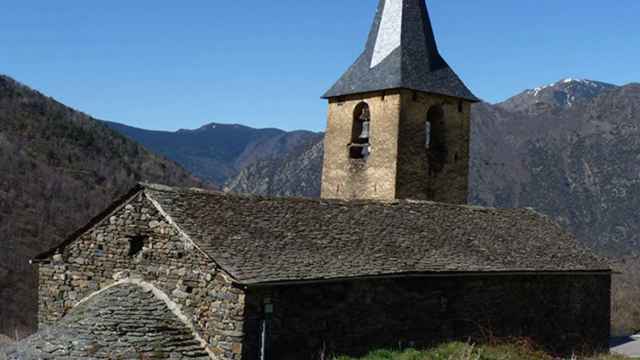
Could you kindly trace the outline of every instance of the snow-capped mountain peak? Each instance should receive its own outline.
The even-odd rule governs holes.
[[[576,104],[590,101],[601,94],[616,87],[615,85],[586,79],[566,78],[553,83],[527,90],[497,105],[508,110],[515,111],[536,112],[550,108],[571,108]]]

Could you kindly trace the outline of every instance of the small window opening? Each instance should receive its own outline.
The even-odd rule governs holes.
[[[349,156],[353,159],[368,159],[370,152],[370,124],[371,120],[369,106],[363,102],[356,106],[354,113],[354,117],[352,129],[352,137],[351,142],[349,145]]]
[[[96,250],[96,256],[104,256],[104,248],[102,244],[98,244]]]
[[[414,91],[412,93],[412,101],[417,102],[419,99],[418,92]]]
[[[188,286],[186,288],[186,293],[191,294],[192,294],[194,289],[192,288],[194,287]]]
[[[447,161],[449,153],[448,151],[447,136],[447,132],[443,108],[439,105],[435,105],[430,108],[427,115],[427,119],[425,125],[425,143],[427,152],[427,156],[430,174],[438,173],[442,170]]]
[[[432,129],[431,131],[432,126],[430,121],[426,121],[425,128],[425,146],[427,150],[429,150],[431,146],[431,145],[432,137],[431,139],[432,133],[431,135]]]
[[[129,238],[129,247],[128,256],[130,257],[134,257],[141,253],[144,247],[146,237],[144,236],[136,236]]]
[[[460,113],[464,112],[464,104],[463,100],[459,100],[458,105],[458,112]]]

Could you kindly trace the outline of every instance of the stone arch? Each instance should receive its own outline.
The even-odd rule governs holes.
[[[427,152],[429,170],[430,174],[438,173],[442,170],[447,161],[449,153],[447,138],[447,127],[444,109],[441,105],[433,105],[428,109],[425,125],[425,144]]]
[[[201,344],[208,354],[211,359],[217,359],[217,357],[210,348],[209,345],[199,333],[194,325],[188,316],[182,312],[180,305],[171,300],[171,298],[163,291],[151,283],[145,281],[141,278],[133,277],[127,277],[118,280],[112,284],[90,294],[75,304],[67,313],[96,297],[108,290],[121,285],[129,284],[138,286],[144,290],[153,294],[155,298],[161,301],[166,305],[168,310],[186,327],[191,331],[195,339]],[[123,274],[116,274],[116,278],[120,275],[125,275]]]
[[[365,159],[369,156],[370,146],[370,127],[371,117],[369,105],[365,102],[361,102],[356,105],[354,109],[352,122],[351,141],[349,145],[349,156],[353,159]]]

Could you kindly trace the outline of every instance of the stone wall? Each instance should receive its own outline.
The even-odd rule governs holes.
[[[272,359],[284,360],[303,359],[322,359],[321,354],[330,355],[343,354],[358,356],[378,348],[426,347],[445,340],[482,340],[505,337],[528,337],[554,352],[569,352],[573,350],[607,350],[609,336],[610,276],[567,275],[557,276],[439,277],[352,281],[348,282],[251,289],[247,296],[247,318],[246,359],[258,359],[260,320],[264,318],[263,303],[267,301],[273,303],[272,338]]]
[[[398,142],[398,163],[396,189],[396,197],[402,199],[426,200],[456,204],[466,204],[468,196],[469,176],[470,111],[471,107],[469,102],[445,96],[402,90],[401,94],[402,102],[402,110],[400,122],[400,132]],[[428,118],[429,110],[434,106],[439,106],[443,111],[443,117],[439,124],[433,124],[433,132],[436,126],[442,126],[443,141],[447,150],[441,159],[434,153],[436,144],[432,144],[431,150],[425,149],[426,135],[426,122]]]
[[[334,199],[395,199],[395,194],[398,124],[400,117],[400,96],[398,92],[389,91],[376,93],[356,95],[329,100],[329,114],[324,146],[325,151],[322,184],[322,197]],[[354,111],[360,102],[366,102],[369,106],[371,119],[370,126],[370,133],[371,153],[368,159],[350,159],[348,146],[352,140],[352,129],[354,121]]]
[[[243,291],[232,284],[225,274],[218,269],[213,262],[190,243],[158,211],[141,191],[109,217],[66,247],[61,255],[55,256],[52,262],[39,265],[39,321],[41,325],[48,325],[60,319],[82,299],[122,278],[139,277],[155,286],[168,295],[171,300],[180,306],[179,310],[188,317],[200,336],[207,341],[210,350],[222,359],[240,359],[242,350],[244,298]],[[144,247],[139,253],[130,254],[130,243],[131,239],[143,239]]]
[[[322,197],[341,199],[376,199],[381,200],[404,199],[429,200],[448,203],[466,204],[468,194],[470,123],[470,102],[444,96],[404,90],[391,90],[387,91],[347,96],[329,99],[329,107],[322,182]],[[370,111],[370,133],[371,153],[368,159],[350,159],[348,146],[351,142],[355,108],[362,102],[368,104]],[[442,124],[448,152],[437,168],[425,146],[427,114],[433,105],[440,105],[444,112]]]

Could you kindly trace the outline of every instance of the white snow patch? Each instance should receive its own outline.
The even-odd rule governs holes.
[[[530,91],[530,93],[533,93],[533,96],[538,96],[538,95],[541,91],[545,89],[553,86],[555,84],[551,84],[549,85],[538,87]]]

